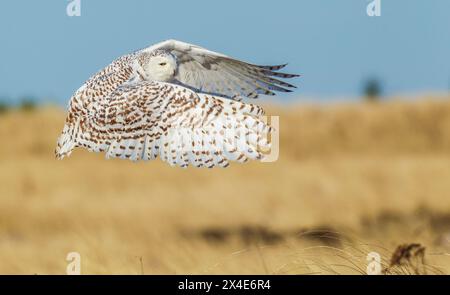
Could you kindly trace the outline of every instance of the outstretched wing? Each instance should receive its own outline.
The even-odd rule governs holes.
[[[280,80],[276,78],[292,78],[300,75],[281,73],[277,71],[283,68],[287,64],[272,66],[263,66],[251,64],[228,57],[222,54],[205,49],[198,46],[174,40],[168,40],[152,46],[143,51],[152,51],[158,49],[168,50],[177,57],[178,63],[178,71],[176,78],[180,83],[198,92],[207,93],[232,98],[236,98],[242,96],[253,98],[258,97],[258,94],[275,95],[274,91],[287,92],[291,92],[290,88],[295,88],[295,86]]]
[[[197,93],[184,87],[168,83],[143,81],[133,84],[126,84],[117,88],[106,98],[92,103],[84,116],[76,117],[67,123],[59,140],[56,152],[58,159],[69,155],[74,147],[83,147],[95,152],[105,152],[107,157],[115,157],[133,160],[150,160],[159,157],[171,165],[204,167],[227,166],[229,161],[245,162],[250,159],[262,159],[270,144],[267,139],[271,129],[264,121],[262,109],[254,105]]]

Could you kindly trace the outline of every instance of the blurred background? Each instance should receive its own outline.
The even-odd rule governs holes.
[[[450,2],[444,0],[426,1],[349,0],[345,1],[225,1],[214,3],[210,1],[80,1],[80,16],[69,16],[66,10],[75,0],[25,1],[2,1],[0,8],[0,138],[0,274],[65,274],[67,253],[75,251],[81,254],[81,273],[165,274],[264,273],[277,274],[366,273],[368,252],[375,252],[381,255],[382,271],[386,273],[450,273],[450,17]],[[290,62],[286,71],[303,75],[294,82],[298,87],[294,93],[258,100],[268,114],[280,116],[280,158],[274,163],[233,164],[226,169],[205,170],[172,168],[160,162],[135,163],[119,160],[105,160],[103,155],[76,150],[68,160],[56,161],[53,152],[57,138],[64,124],[66,106],[72,94],[93,74],[123,54],[172,38],[195,44],[256,64],[277,64]],[[367,7],[379,7],[380,16],[368,16]]]

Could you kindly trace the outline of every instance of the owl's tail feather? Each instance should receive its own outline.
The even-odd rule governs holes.
[[[63,129],[62,133],[58,139],[57,144],[55,151],[56,160],[57,159],[62,159],[66,156],[70,155],[75,146],[75,142],[72,135],[73,133],[70,127],[66,124]]]

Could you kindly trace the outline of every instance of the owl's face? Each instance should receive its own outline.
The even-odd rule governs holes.
[[[176,74],[177,68],[177,63],[176,59],[172,54],[165,52],[157,52],[159,53],[149,55],[145,59],[143,66],[144,71],[147,78],[154,81],[168,82],[172,80]]]

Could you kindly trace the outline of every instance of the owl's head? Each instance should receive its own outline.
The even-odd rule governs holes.
[[[173,80],[173,79],[177,72],[177,62],[176,57],[169,52],[161,50],[157,50],[149,53],[143,52],[139,58],[139,62],[144,72],[145,77],[147,80],[167,82]]]

